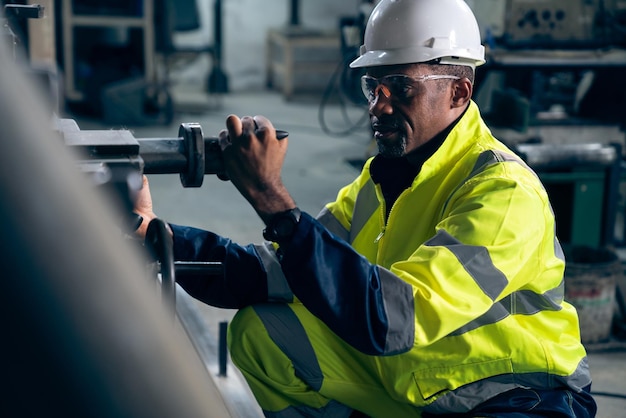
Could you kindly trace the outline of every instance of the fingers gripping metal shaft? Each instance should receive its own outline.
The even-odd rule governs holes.
[[[183,123],[179,130],[179,137],[175,139],[138,139],[140,147],[139,153],[145,163],[144,174],[180,173],[182,183],[184,187],[201,187],[204,174],[214,174],[223,180],[229,180],[225,172],[221,149],[218,138],[214,137],[204,137],[200,125],[193,123]],[[289,135],[286,131],[276,130],[277,139],[284,139]]]

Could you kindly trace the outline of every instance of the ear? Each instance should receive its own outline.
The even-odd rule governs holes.
[[[473,85],[471,81],[467,78],[463,78],[452,83],[453,89],[452,93],[451,107],[464,107],[471,99],[473,91]]]

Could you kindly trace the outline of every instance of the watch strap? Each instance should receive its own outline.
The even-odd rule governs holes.
[[[301,213],[300,208],[296,207],[292,209],[274,214],[267,223],[266,227],[263,231],[263,235],[266,240],[279,243],[287,241],[291,239],[301,218]]]

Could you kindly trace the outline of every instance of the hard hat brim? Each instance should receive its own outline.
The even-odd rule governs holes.
[[[485,63],[484,58],[477,57],[484,57],[484,47],[481,46],[481,51],[470,51],[464,56],[458,56],[459,51],[438,51],[435,54],[432,48],[421,47],[382,51],[368,51],[364,53],[350,63],[350,68],[358,68],[391,65],[396,65],[427,62],[437,59],[441,59],[441,64],[460,65],[475,67]]]

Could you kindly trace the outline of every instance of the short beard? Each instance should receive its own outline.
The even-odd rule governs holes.
[[[385,142],[377,139],[377,143],[379,154],[385,157],[390,158],[396,158],[404,156],[406,153],[406,137],[402,136],[400,140],[391,144]]]

